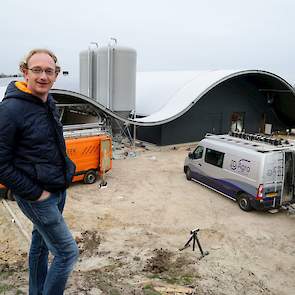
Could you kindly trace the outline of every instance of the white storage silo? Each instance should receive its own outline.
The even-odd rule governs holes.
[[[112,45],[99,48],[90,48],[80,53],[80,92],[91,97],[111,110],[126,116],[130,111],[135,110],[136,80],[136,51],[131,48]]]

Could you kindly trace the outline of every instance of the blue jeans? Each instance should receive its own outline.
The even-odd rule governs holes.
[[[66,197],[66,191],[53,193],[44,201],[27,201],[15,195],[17,203],[24,214],[32,221],[33,225],[32,238],[29,256],[29,295],[63,295],[67,280],[79,255],[79,251],[77,245],[70,232],[66,224],[62,215]],[[53,254],[54,258],[48,269],[48,254],[49,250]]]

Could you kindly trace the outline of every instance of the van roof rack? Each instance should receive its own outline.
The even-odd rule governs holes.
[[[288,147],[292,147],[295,145],[288,140],[280,138],[274,138],[270,136],[259,134],[254,134],[242,132],[234,132],[230,131],[229,134],[219,135],[207,133],[205,137],[207,138],[210,137],[224,142],[235,143],[243,146],[249,148],[254,149],[261,152],[265,152],[274,150],[278,150],[285,149]]]
[[[264,135],[258,134],[254,134],[242,132],[236,132],[230,131],[229,134],[229,136],[240,138],[252,141],[256,141],[261,142],[272,145],[277,146],[285,144],[289,144],[289,141],[285,139],[279,138],[274,138],[271,136]]]

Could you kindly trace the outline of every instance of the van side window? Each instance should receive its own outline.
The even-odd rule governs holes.
[[[205,162],[213,165],[218,167],[222,167],[223,163],[224,155],[224,153],[214,150],[207,148],[206,151],[205,158]]]
[[[193,153],[193,157],[194,159],[198,159],[202,158],[204,148],[202,146],[198,146],[194,151]]]

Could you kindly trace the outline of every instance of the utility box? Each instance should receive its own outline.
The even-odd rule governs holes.
[[[264,133],[268,135],[271,135],[272,131],[272,124],[270,124],[266,123],[265,126],[265,132]]]

